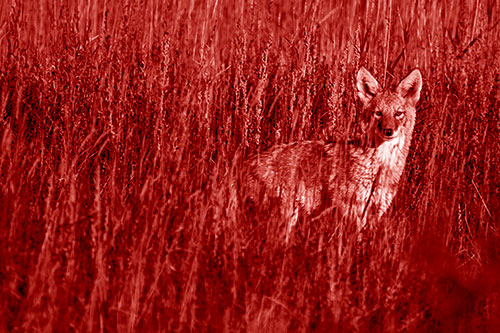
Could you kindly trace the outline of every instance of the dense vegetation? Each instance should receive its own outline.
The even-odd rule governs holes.
[[[164,331],[201,329],[265,331],[306,330],[485,330],[500,326],[500,173],[500,71],[500,9],[496,0],[362,1],[148,1],[11,1],[0,3],[0,330],[43,331]],[[354,79],[358,68],[365,65],[388,88],[413,68],[421,68],[424,83],[410,155],[393,206],[379,223],[359,234],[354,226],[324,218],[301,221],[288,244],[276,230],[285,222],[271,211],[234,208],[228,196],[228,179],[239,168],[234,158],[280,143],[306,139],[321,140],[352,136],[357,132],[360,104],[356,99]]]

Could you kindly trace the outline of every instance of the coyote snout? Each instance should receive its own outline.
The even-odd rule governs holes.
[[[389,115],[384,116],[381,112],[376,114],[375,117],[380,119],[377,127],[379,135],[381,135],[383,140],[389,140],[395,138],[400,125],[400,119],[402,116],[402,112],[398,111],[393,115],[389,114]]]
[[[299,215],[312,217],[325,212],[335,212],[335,216],[354,221],[361,227],[370,221],[377,220],[387,211],[395,194],[406,160],[410,145],[416,115],[415,106],[419,99],[422,82],[420,71],[416,69],[401,81],[395,90],[384,90],[366,69],[360,68],[357,77],[358,96],[364,106],[361,118],[362,135],[354,140],[335,142],[305,141],[276,146],[257,154],[244,163],[239,182],[241,196],[245,201],[251,200],[256,204],[270,199],[280,203],[282,215],[288,219],[287,239]]]

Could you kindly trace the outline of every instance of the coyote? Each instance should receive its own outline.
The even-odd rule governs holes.
[[[415,106],[420,97],[422,79],[420,71],[416,69],[403,79],[394,91],[383,90],[373,76],[364,68],[360,68],[357,75],[357,84],[358,96],[364,106],[361,116],[361,126],[363,134],[354,140],[335,142],[305,141],[275,146],[266,151],[257,154],[244,162],[240,178],[240,191],[244,200],[251,200],[256,203],[266,200],[278,200],[268,202],[279,202],[281,213],[288,221],[286,235],[287,239],[300,214],[311,217],[330,212],[339,218],[344,218],[357,223],[359,229],[364,227],[368,222],[379,219],[388,209],[395,194],[408,155],[416,114]]]

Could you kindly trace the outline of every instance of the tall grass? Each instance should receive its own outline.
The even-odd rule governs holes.
[[[247,330],[254,331],[315,330],[488,330],[500,325],[500,262],[498,222],[500,218],[500,114],[499,72],[500,8],[495,0],[459,1],[281,1],[96,1],[91,3],[68,1],[14,1],[0,3],[0,308],[0,330],[43,331]],[[422,69],[424,84],[410,156],[393,206],[379,224],[359,234],[353,226],[335,223],[330,217],[300,221],[288,245],[281,239],[283,220],[264,204],[258,211],[233,207],[227,191],[229,177],[238,167],[235,157],[279,143],[305,139],[327,140],[356,134],[359,105],[355,98],[354,75],[360,66],[367,66],[386,87],[415,67]]]

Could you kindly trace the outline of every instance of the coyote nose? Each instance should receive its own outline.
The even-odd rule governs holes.
[[[383,132],[384,135],[388,137],[392,136],[393,134],[393,130],[391,129],[384,129]]]

